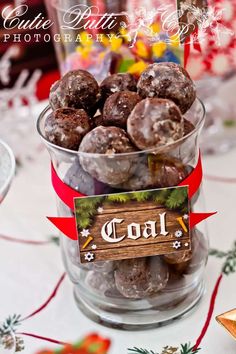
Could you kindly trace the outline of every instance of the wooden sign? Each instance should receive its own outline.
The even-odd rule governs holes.
[[[112,260],[118,260],[157,255],[162,255],[191,249],[191,244],[189,232],[189,224],[188,187],[177,187],[165,189],[113,194],[100,196],[79,198],[75,199],[75,205],[81,263]]]
[[[182,42],[184,42],[187,37],[198,27],[198,21],[202,20],[203,14],[203,10],[207,8],[207,0],[177,0],[177,5],[180,30],[180,37]]]

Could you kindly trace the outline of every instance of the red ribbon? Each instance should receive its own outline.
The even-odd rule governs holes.
[[[53,164],[51,164],[51,179],[53,187],[56,193],[63,203],[67,205],[70,209],[74,210],[74,198],[79,198],[85,196],[86,196],[76,191],[72,188],[63,182],[57,174]]]
[[[201,47],[199,41],[199,31],[197,26],[194,31],[187,37],[186,38],[184,44],[184,65],[185,69],[188,63],[189,58],[191,50],[191,39],[193,39],[193,48],[199,52],[201,53],[202,52]]]
[[[190,54],[190,48],[191,50],[190,43],[190,36],[189,36],[185,39],[184,46],[184,68],[188,67],[187,66],[188,61]]]
[[[66,184],[60,178],[57,174],[55,169],[53,165],[51,167],[51,172],[52,184],[57,195],[70,209],[74,210],[74,199],[79,198],[85,196],[85,195],[78,192],[73,189]],[[48,217],[48,220],[54,224],[64,235],[73,240],[78,240],[76,221],[75,217]],[[189,199],[193,198],[193,197],[199,189],[202,181],[203,176],[201,158],[200,154],[197,165],[195,168],[187,178],[178,185],[181,186],[187,186],[189,189]],[[190,218],[189,220],[191,229],[200,222],[217,213],[190,213]]]

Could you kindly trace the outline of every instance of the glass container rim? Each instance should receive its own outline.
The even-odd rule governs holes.
[[[2,186],[0,186],[0,194],[1,196],[10,184],[13,178],[14,177],[16,164],[14,155],[12,150],[4,141],[0,139],[0,146],[3,147],[3,148],[8,155],[8,156],[10,159],[10,170],[8,176],[5,180]]]
[[[77,151],[64,148],[54,144],[47,140],[42,131],[40,127],[41,120],[43,119],[44,115],[52,109],[49,105],[42,111],[38,118],[37,123],[37,129],[38,133],[44,142],[46,146],[48,146],[61,152],[68,153],[72,155],[78,156],[91,157],[101,157],[112,158],[125,157],[125,156],[129,157],[136,156],[142,154],[154,154],[163,153],[163,149],[167,149],[175,146],[185,141],[197,132],[200,131],[204,124],[205,120],[206,111],[205,106],[201,99],[197,98],[193,104],[190,108],[190,111],[193,105],[197,102],[201,107],[202,111],[201,116],[198,121],[194,128],[191,132],[179,139],[166,145],[155,148],[143,150],[139,150],[132,152],[124,153],[110,154],[90,153]]]

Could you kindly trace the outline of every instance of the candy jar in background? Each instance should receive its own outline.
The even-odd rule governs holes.
[[[15,171],[15,159],[12,151],[1,139],[0,141],[0,203],[3,201],[10,187]]]
[[[163,61],[172,61],[180,64],[182,54],[179,45],[179,41],[174,32],[165,33],[161,28],[160,18],[160,14],[158,10],[159,2],[155,3],[156,8],[153,6],[151,1],[143,3],[143,1],[129,1],[125,0],[121,1],[84,1],[81,3],[75,0],[68,1],[58,0],[46,0],[48,13],[54,24],[53,32],[57,39],[54,43],[58,59],[60,70],[62,75],[69,71],[80,68],[89,71],[100,83],[109,73],[122,72],[128,72],[138,75],[146,68],[149,63]],[[87,21],[100,20],[105,13],[107,18],[113,14],[109,20],[110,22],[114,19],[115,25],[110,29],[87,29],[81,28]],[[75,20],[79,15],[77,14],[86,12],[86,18],[78,24]],[[175,7],[171,6],[166,14],[174,11]],[[92,11],[89,15],[87,11]]]

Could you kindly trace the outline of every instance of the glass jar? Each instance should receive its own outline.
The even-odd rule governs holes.
[[[6,195],[10,187],[15,171],[15,159],[12,151],[8,145],[0,139],[0,203],[2,202]]]
[[[130,71],[133,74],[138,74],[149,64],[155,62],[174,61],[172,62],[181,63],[183,56],[179,40],[173,25],[163,29],[161,17],[168,18],[176,11],[176,4],[174,0],[169,0],[165,2],[165,6],[163,10],[157,10],[163,8],[163,2],[158,0],[148,3],[141,0],[136,1],[122,0],[101,0],[97,1],[91,0],[86,0],[79,2],[76,0],[46,0],[46,4],[49,16],[53,23],[54,44],[58,60],[60,72],[63,75],[72,70],[81,69],[89,71],[100,83],[109,73],[124,72]],[[104,17],[109,20],[105,25],[94,28],[94,25],[89,27],[94,20],[98,22]],[[111,27],[107,25],[112,22]]]
[[[81,264],[78,249],[78,241],[74,241],[61,234],[61,241],[62,254],[66,270],[71,280],[74,284],[74,295],[79,308],[93,320],[108,326],[126,329],[140,329],[154,327],[184,315],[197,304],[204,291],[204,274],[208,253],[208,238],[202,222],[198,227],[191,230],[192,250],[188,252],[173,253],[169,255],[140,258],[123,261],[116,261],[96,262],[92,264]],[[203,104],[197,99],[185,117],[196,126],[193,131],[181,139],[161,149],[124,154],[109,155],[82,153],[65,149],[54,145],[48,142],[45,137],[45,121],[52,110],[47,107],[41,114],[38,121],[38,131],[49,151],[53,165],[59,177],[69,186],[85,195],[99,195],[126,191],[143,190],[178,185],[184,177],[188,175],[197,164],[199,152],[199,135],[204,123],[205,110]],[[57,197],[58,215],[62,217],[74,216],[74,211],[69,208]],[[191,211],[202,211],[202,194],[201,188],[191,201]],[[90,173],[84,171],[81,165],[82,160],[90,165]]]

